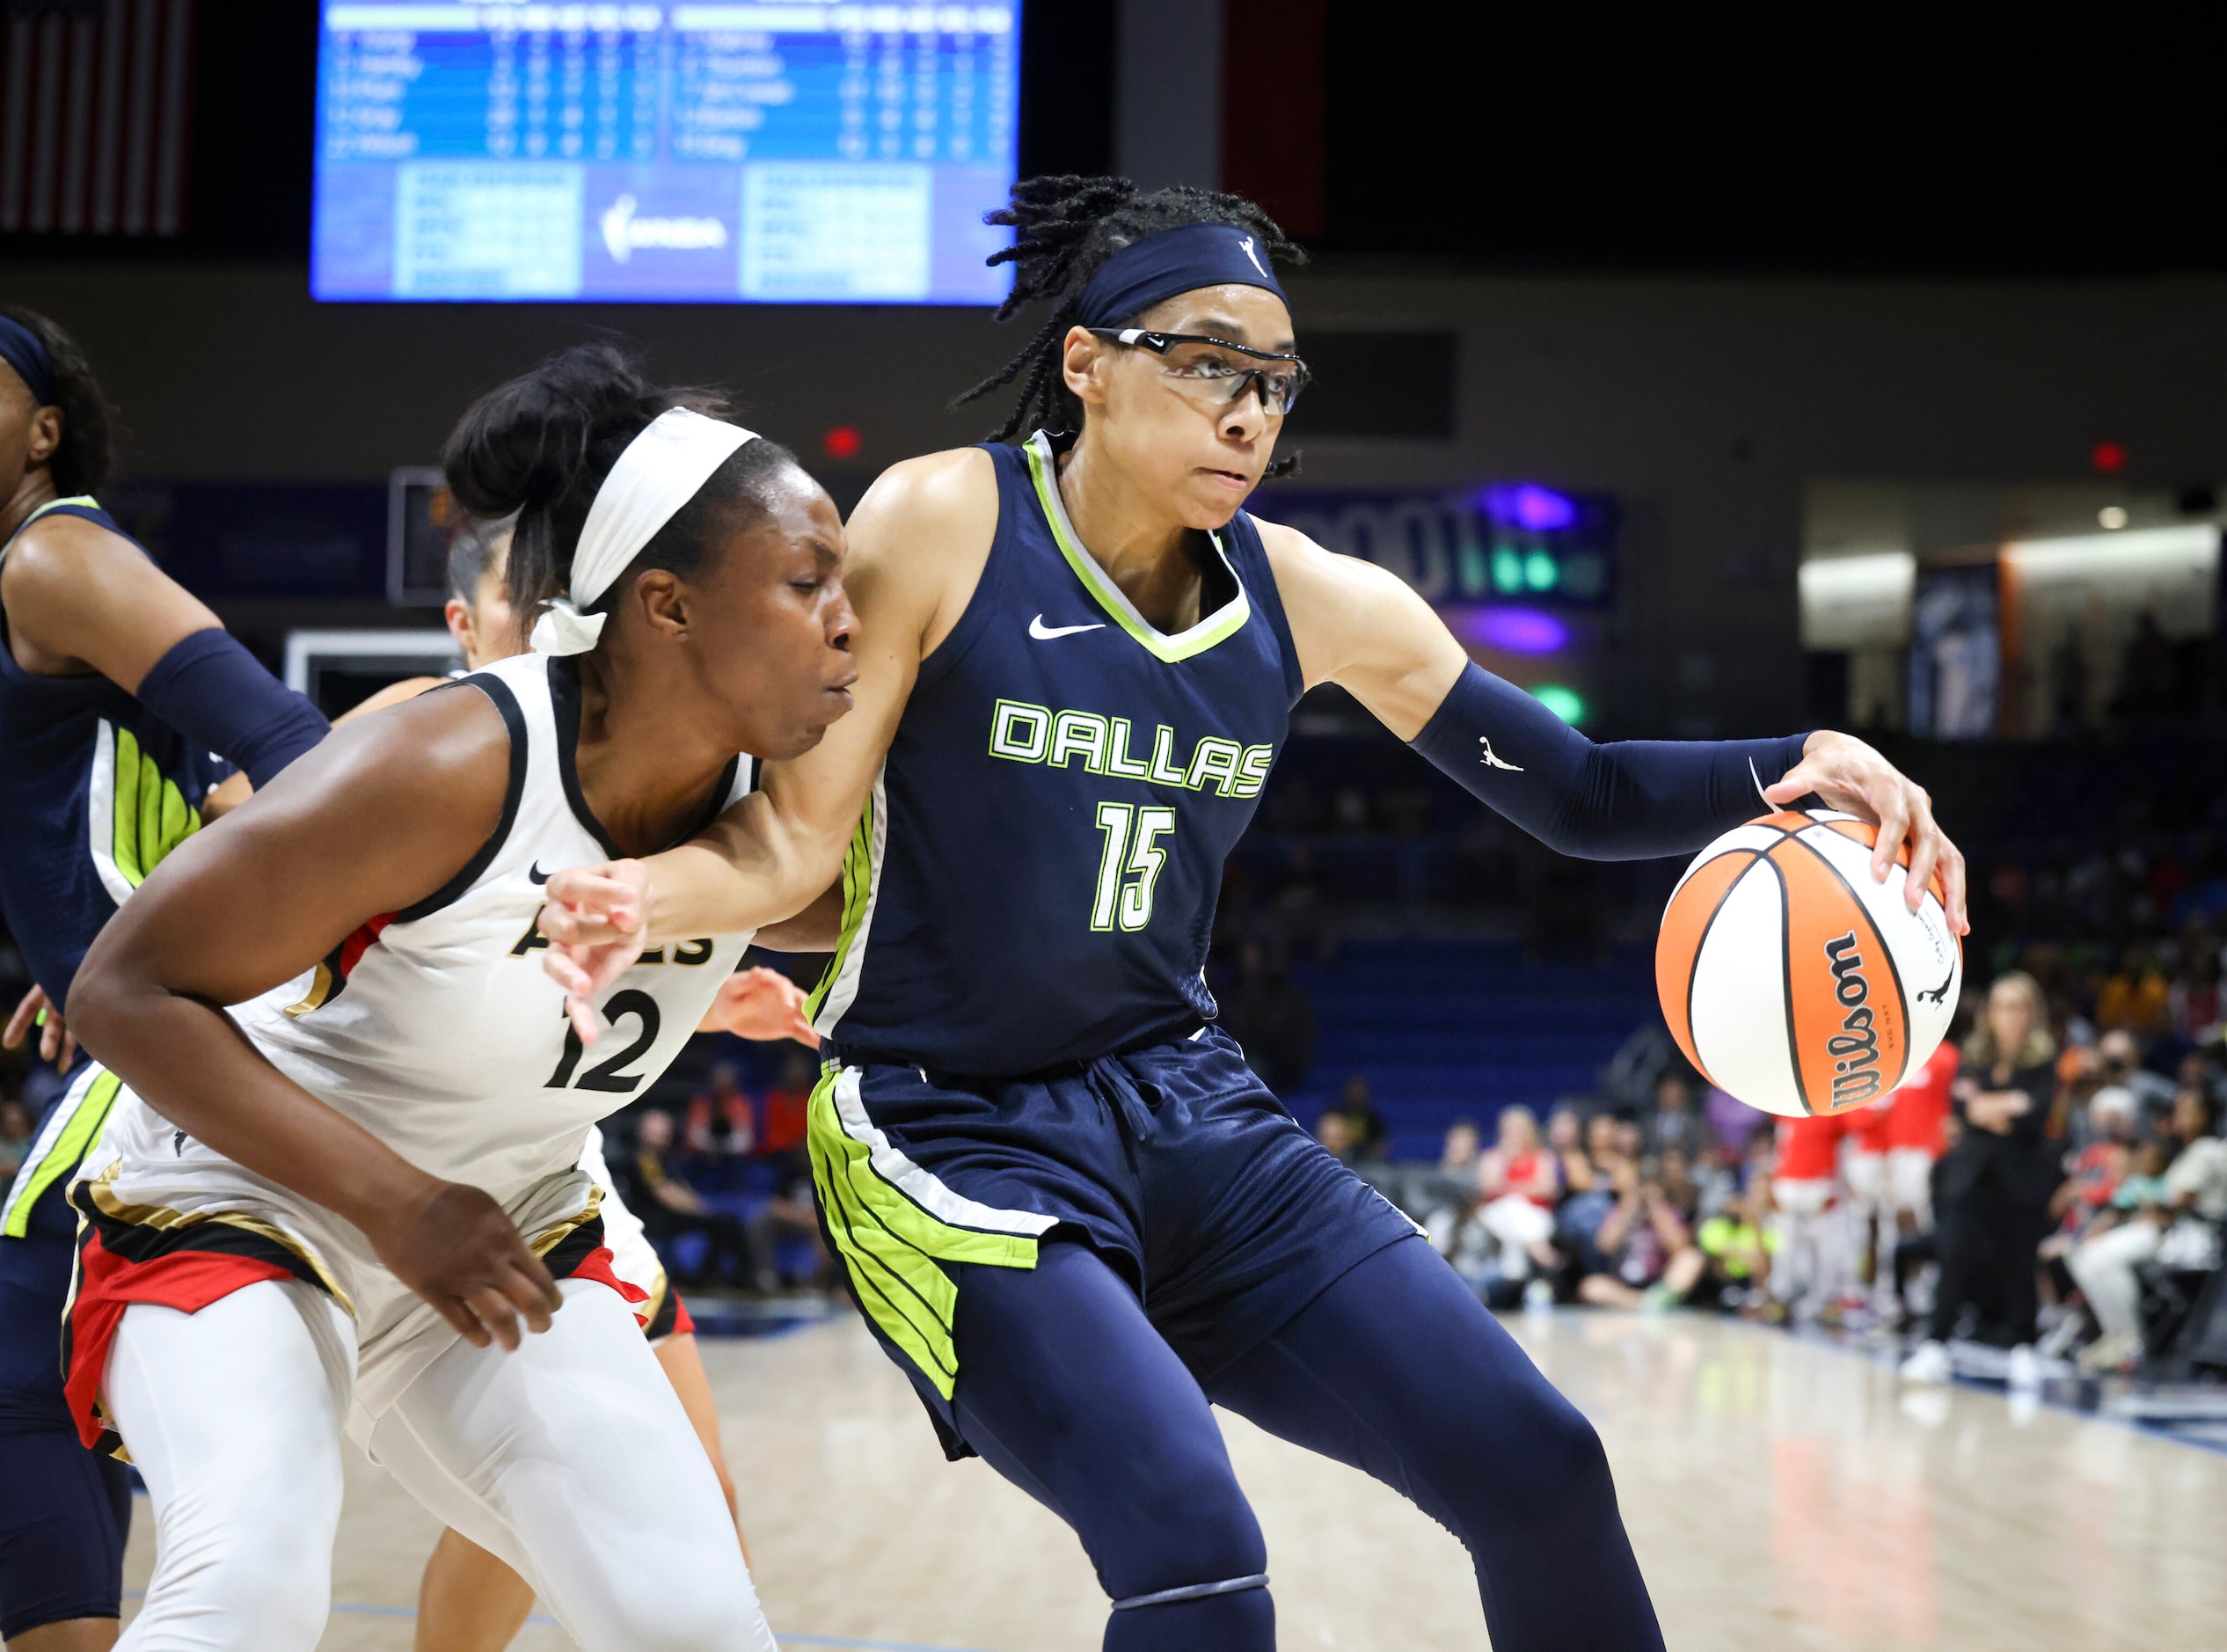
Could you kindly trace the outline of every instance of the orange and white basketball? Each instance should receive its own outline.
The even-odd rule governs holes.
[[[1681,880],[1661,921],[1655,961],[1662,1012],[1682,1050],[1711,1083],[1754,1107],[1783,1116],[1823,1115],[1866,1107],[1895,1088],[1926,1060],[1946,1033],[1961,983],[1961,944],[1949,928],[1938,876],[1915,913],[1906,905],[1902,874],[1876,883],[1869,872],[1875,828],[1846,814],[1818,810],[1776,813],[1728,831],[1699,853]]]

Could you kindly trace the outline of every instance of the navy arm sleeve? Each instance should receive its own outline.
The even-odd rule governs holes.
[[[1770,811],[1760,793],[1801,761],[1805,735],[1747,741],[1592,742],[1532,696],[1471,663],[1412,746],[1443,772],[1528,833],[1560,852],[1595,860],[1632,859],[1693,853],[1726,830]]]
[[[172,727],[244,770],[258,790],[329,732],[330,723],[309,701],[278,682],[237,640],[222,628],[208,628],[188,634],[159,659],[139,684],[135,698]]]

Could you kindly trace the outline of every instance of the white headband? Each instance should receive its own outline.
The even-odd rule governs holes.
[[[594,649],[609,616],[584,611],[600,599],[653,537],[735,451],[756,434],[683,408],[673,408],[662,413],[630,442],[596,492],[572,559],[567,596],[553,602],[532,627],[531,644],[537,652],[573,655]]]

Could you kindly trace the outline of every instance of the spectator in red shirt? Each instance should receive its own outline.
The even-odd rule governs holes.
[[[1838,1117],[1781,1118],[1777,1126],[1778,1159],[1771,1188],[1779,1217],[1781,1241],[1774,1259],[1770,1294],[1798,1319],[1814,1319],[1836,1302],[1851,1278],[1847,1225],[1838,1203],[1837,1159],[1844,1123]]]
[[[770,1158],[796,1153],[804,1148],[807,1128],[809,1104],[814,1081],[814,1069],[810,1057],[801,1050],[792,1050],[786,1055],[780,1079],[763,1098],[756,1151],[759,1156]]]
[[[1951,1087],[1960,1068],[1961,1054],[1953,1041],[1946,1038],[1918,1071],[1892,1094],[1885,1132],[1888,1199],[1904,1232],[1932,1225],[1930,1189],[1931,1167],[1945,1151],[1942,1126],[1952,1107]]]
[[[1507,1279],[1526,1278],[1534,1266],[1550,1269],[1556,1261],[1550,1244],[1555,1225],[1552,1212],[1561,1193],[1559,1157],[1542,1145],[1535,1115],[1526,1107],[1515,1104],[1500,1109],[1496,1145],[1479,1159],[1479,1220],[1500,1247],[1500,1275]]]
[[[722,1062],[711,1068],[705,1089],[697,1093],[689,1101],[683,1142],[689,1153],[705,1159],[748,1154],[754,1146],[756,1126],[750,1099],[741,1087],[737,1069]]]

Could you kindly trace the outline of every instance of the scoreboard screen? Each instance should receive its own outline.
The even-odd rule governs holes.
[[[983,262],[1010,235],[982,223],[1015,178],[1019,4],[551,3],[532,0],[323,0],[311,284],[318,299],[355,301],[548,301],[997,303],[1011,275]]]

